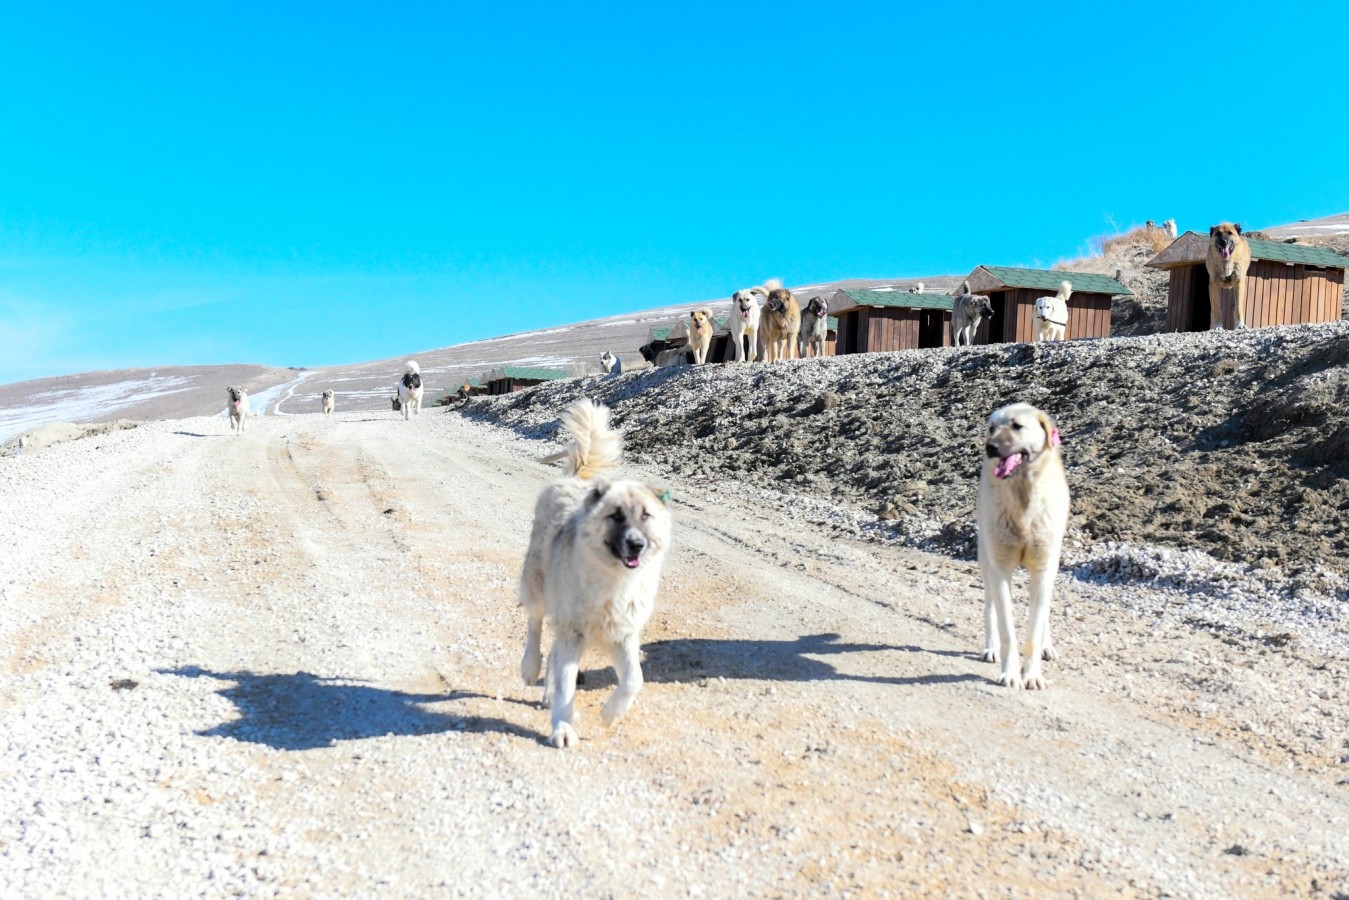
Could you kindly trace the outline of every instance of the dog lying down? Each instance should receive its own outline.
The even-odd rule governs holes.
[[[978,556],[985,588],[985,662],[1003,661],[999,683],[1012,688],[1042,689],[1047,685],[1041,673],[1041,660],[1058,658],[1050,636],[1049,619],[1050,604],[1069,513],[1070,497],[1060,451],[1061,438],[1055,423],[1047,414],[1026,403],[1015,403],[996,410],[988,417],[977,502]],[[1018,567],[1026,568],[1030,576],[1030,614],[1027,639],[1019,657],[1011,604],[1013,576]]]
[[[546,487],[539,495],[519,586],[519,601],[527,615],[527,633],[520,671],[526,685],[535,685],[542,667],[541,636],[544,619],[551,621],[552,644],[545,677],[543,705],[551,710],[551,744],[561,750],[577,746],[574,700],[581,655],[588,646],[607,651],[617,673],[618,685],[602,707],[602,723],[612,725],[629,710],[643,684],[639,652],[640,632],[652,613],[663,561],[671,540],[672,518],[661,491],[635,480],[611,480],[606,474],[616,466],[621,456],[620,436],[609,427],[610,410],[583,399],[564,412],[560,421],[573,440],[567,448],[547,460],[565,459],[566,475]]]

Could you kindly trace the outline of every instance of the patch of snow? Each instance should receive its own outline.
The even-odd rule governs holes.
[[[69,390],[53,390],[35,393],[30,405],[0,409],[0,443],[20,433],[42,425],[64,422],[89,422],[148,399],[184,392],[191,389],[188,379],[180,376],[158,377],[156,373],[145,379],[130,380]]]

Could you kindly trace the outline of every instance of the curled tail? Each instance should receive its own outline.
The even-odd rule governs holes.
[[[1064,280],[1066,281],[1061,282],[1059,293],[1059,298],[1065,301],[1071,296],[1072,290],[1071,282]]]
[[[406,366],[406,370],[408,374],[420,374],[420,367],[417,361],[413,360],[408,360]]]
[[[553,458],[562,458],[566,460],[567,474],[583,479],[589,479],[604,471],[616,467],[621,455],[621,436],[609,427],[610,409],[586,399],[582,399],[567,409],[560,417],[562,425],[572,437],[571,443],[562,454],[555,454]]]

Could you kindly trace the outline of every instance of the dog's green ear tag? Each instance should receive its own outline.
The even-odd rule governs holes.
[[[673,498],[671,489],[667,487],[658,495],[660,500],[667,505],[672,502]]]

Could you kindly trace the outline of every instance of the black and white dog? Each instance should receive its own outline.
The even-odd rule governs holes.
[[[405,372],[398,384],[395,410],[401,410],[406,421],[413,412],[419,414],[423,396],[423,387],[419,364],[411,359],[407,364]]]
[[[826,302],[819,296],[810,300],[806,307],[802,310],[798,357],[807,358],[809,349],[812,356],[823,356],[828,333],[828,310]]]

